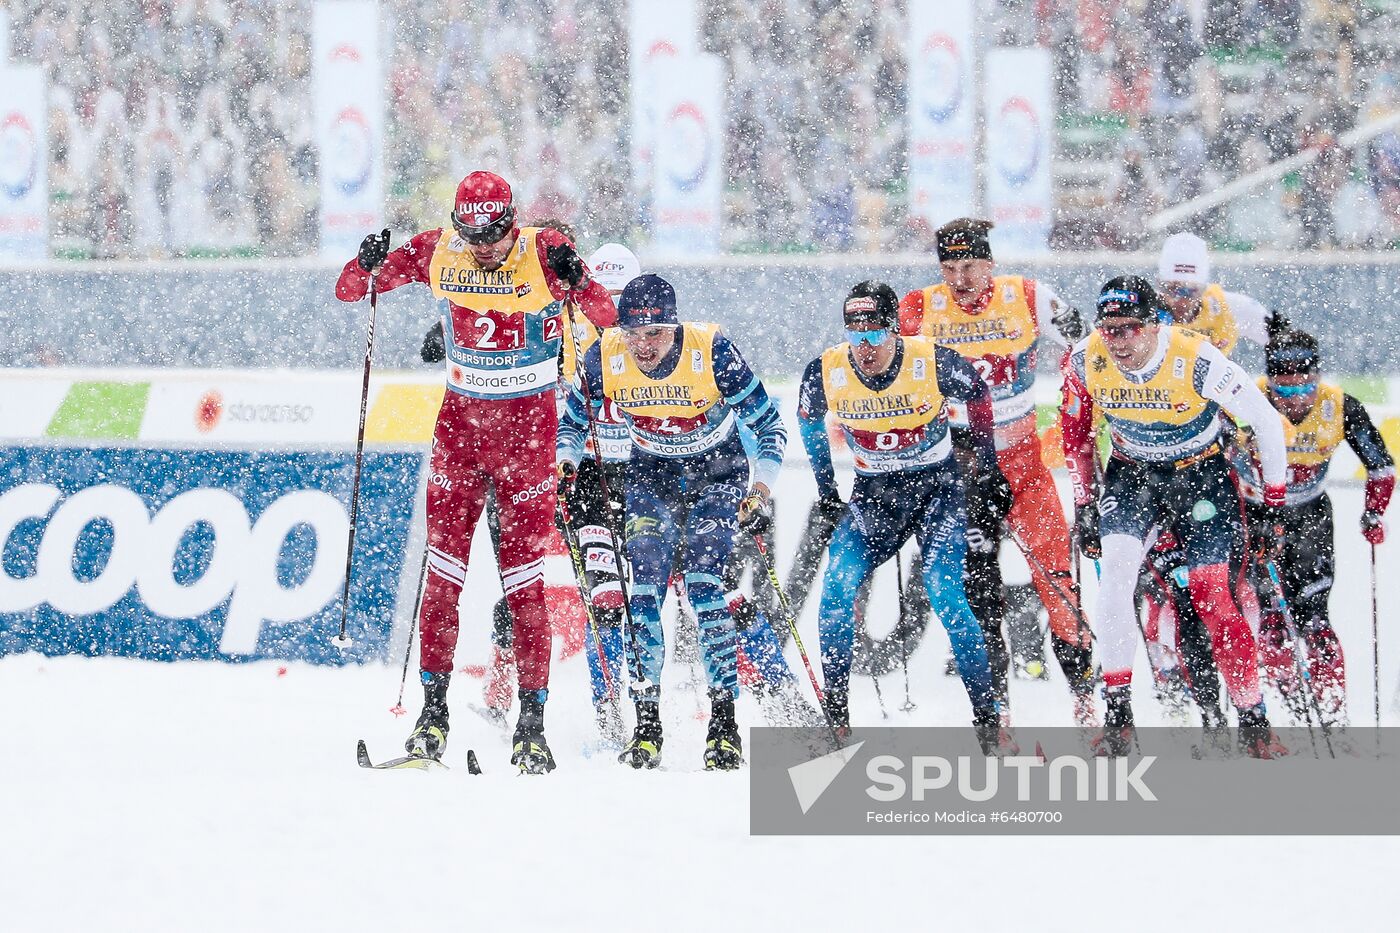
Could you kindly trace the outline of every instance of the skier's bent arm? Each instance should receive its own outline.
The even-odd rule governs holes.
[[[587,352],[577,378],[569,387],[564,408],[559,421],[556,444],[556,460],[561,463],[569,463],[576,467],[580,461],[588,439],[590,418],[596,418],[602,409],[601,372],[601,351],[599,343],[595,343]]]
[[[994,413],[990,390],[985,382],[969,362],[956,351],[939,346],[935,352],[936,375],[940,391],[945,395],[964,403],[967,413],[969,427],[968,436],[982,468],[995,467],[997,462],[994,444]]]
[[[825,419],[828,409],[824,388],[821,359],[811,360],[805,372],[799,392],[798,413],[799,431],[815,477],[820,499],[835,499],[839,497],[829,439],[826,428]]]
[[[1088,335],[1089,329],[1079,310],[1059,297],[1048,284],[1031,279],[1025,279],[1025,289],[1042,332],[1062,346],[1071,346]]]
[[[1392,495],[1395,483],[1394,461],[1386,446],[1383,438],[1360,401],[1349,395],[1343,395],[1343,413],[1344,435],[1348,444],[1361,460],[1366,472],[1364,511],[1378,516],[1384,514]]]
[[[428,283],[431,259],[442,229],[420,232],[404,245],[389,252],[376,278],[376,291],[386,292],[412,282]],[[335,288],[336,297],[342,301],[351,302],[360,300],[368,294],[371,275],[360,267],[358,257],[350,260],[343,268]]]
[[[785,451],[787,436],[777,407],[734,345],[722,333],[716,335],[712,346],[713,362],[716,384],[726,401],[755,436],[756,444],[753,486],[762,485],[765,496],[775,484]]]
[[[1248,424],[1254,431],[1258,447],[1262,476],[1266,489],[1271,486],[1283,487],[1287,468],[1285,435],[1280,415],[1246,372],[1209,343],[1202,343],[1195,375],[1196,389],[1203,397],[1216,402],[1236,420]]]
[[[1095,413],[1093,400],[1082,378],[1068,359],[1064,367],[1059,415],[1063,448],[1076,506],[1084,505],[1096,497],[1094,432]]]

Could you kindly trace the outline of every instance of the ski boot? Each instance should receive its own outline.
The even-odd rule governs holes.
[[[544,736],[544,704],[547,694],[546,690],[529,690],[521,689],[519,693],[520,711],[513,739],[512,764],[517,765],[521,774],[545,774],[555,769],[555,762]]]
[[[619,763],[628,765],[634,769],[654,769],[660,765],[663,739],[662,730],[659,714],[659,697],[639,699],[635,703],[637,720],[632,739],[627,744],[618,758]]]
[[[843,743],[851,735],[851,729],[849,715],[848,696],[845,690],[830,689],[822,696],[822,703],[825,717],[835,732],[838,739]]]
[[[983,754],[989,757],[1002,757],[1016,754],[1018,749],[1008,730],[1003,727],[1001,715],[995,707],[974,710],[973,725],[979,746]]]
[[[1090,746],[1096,757],[1125,757],[1132,751],[1137,739],[1133,713],[1127,688],[1119,688],[1105,691],[1105,698],[1107,706],[1103,729],[1100,735],[1091,741]]]
[[[405,743],[405,750],[410,757],[440,760],[446,743],[449,726],[446,696],[450,680],[450,673],[431,673],[424,671],[420,674],[424,691],[424,706],[413,731]]]
[[[1274,759],[1289,755],[1288,749],[1275,737],[1270,725],[1262,702],[1253,707],[1239,710],[1239,743],[1241,752],[1248,757],[1263,759]]]
[[[726,692],[712,696],[712,708],[703,762],[706,771],[729,771],[736,770],[743,765],[742,746],[734,711],[734,698]]]

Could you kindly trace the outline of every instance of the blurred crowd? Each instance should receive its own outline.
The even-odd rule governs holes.
[[[980,0],[988,44],[1048,47],[1057,66],[1056,248],[1129,250],[1144,243],[1144,217],[1277,160],[1313,147],[1321,154],[1307,166],[1201,215],[1193,225],[1224,246],[1296,248],[1400,246],[1400,135],[1394,129],[1348,151],[1337,144],[1347,130],[1400,107],[1400,0]],[[11,0],[11,56],[44,65],[49,78],[51,223],[55,254],[109,258],[191,255],[304,255],[316,250],[317,154],[311,125],[310,0]],[[567,217],[592,239],[631,237],[639,220],[628,155],[626,0],[445,0],[433,5],[383,0],[385,37],[389,44],[388,222],[401,232],[441,225],[457,179],[473,168],[490,167],[515,181],[527,217]],[[860,251],[921,248],[928,234],[905,215],[905,4],[840,0],[707,0],[701,3],[701,43],[728,67],[724,243],[733,251],[829,250]]]

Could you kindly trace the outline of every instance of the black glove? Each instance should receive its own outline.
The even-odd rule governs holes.
[[[552,245],[546,247],[546,262],[555,275],[571,289],[581,288],[588,276],[586,265],[572,245],[565,243]]]
[[[1278,310],[1274,309],[1268,311],[1265,317],[1266,332],[1270,343],[1290,330],[1291,324],[1287,317]]]
[[[1052,306],[1053,315],[1051,321],[1063,336],[1073,345],[1088,335],[1088,329],[1082,316],[1078,309],[1072,306],[1056,300]]]
[[[420,352],[421,359],[426,363],[438,363],[443,361],[446,355],[444,333],[442,323],[438,320],[426,334]]]
[[[974,494],[986,503],[991,518],[998,523],[1005,519],[1014,504],[1014,496],[1011,486],[999,467],[991,466],[980,469],[976,477]]]
[[[1273,560],[1281,556],[1284,530],[1281,520],[1280,509],[1266,506],[1261,503],[1249,502],[1246,506],[1246,519],[1248,523],[1248,532],[1251,543],[1251,550],[1265,560]]]
[[[1099,559],[1102,554],[1102,547],[1099,526],[1100,513],[1097,501],[1090,502],[1076,507],[1074,533],[1076,544],[1080,552],[1089,559]]]
[[[358,263],[362,270],[369,273],[374,273],[385,261],[389,252],[390,230],[386,227],[380,235],[371,234],[365,237],[360,247],[358,257]]]
[[[839,491],[833,490],[819,494],[816,504],[817,514],[826,522],[833,526],[841,520],[846,510],[846,504],[840,497]]]

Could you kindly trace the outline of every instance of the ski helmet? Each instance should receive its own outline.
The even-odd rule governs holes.
[[[516,215],[512,191],[508,183],[500,176],[487,171],[476,171],[466,176],[458,186],[452,219],[455,230],[469,243],[479,244],[496,243],[514,228]]]
[[[873,280],[866,280],[852,287],[845,300],[843,307],[843,319],[846,326],[861,323],[874,323],[881,327],[892,331],[898,329],[898,299],[893,289],[887,284]]]

